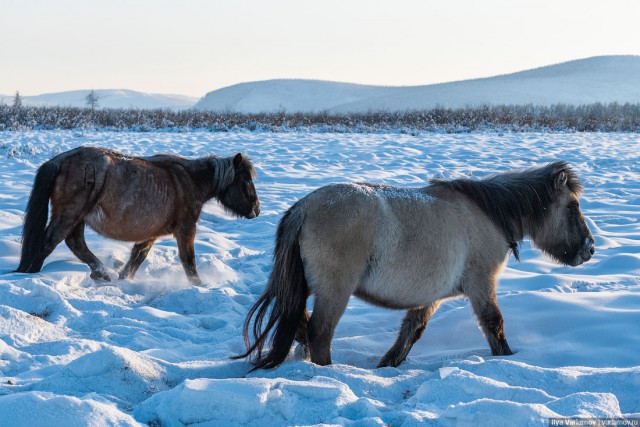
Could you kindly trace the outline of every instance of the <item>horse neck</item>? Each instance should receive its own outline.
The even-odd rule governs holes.
[[[501,194],[492,201],[497,205],[497,209],[492,210],[502,211],[496,216],[508,225],[502,227],[509,245],[517,259],[519,259],[518,248],[519,243],[526,237],[534,239],[542,227],[554,197],[550,192],[551,188],[543,181],[531,181],[525,184],[516,181],[506,180],[493,187],[494,191]]]
[[[532,202],[537,199],[537,192],[541,190],[508,180],[490,180],[476,181],[465,179],[459,179],[450,181],[433,181],[445,188],[464,194],[476,204],[494,223],[502,232],[512,250],[517,257],[517,246],[525,236],[529,236],[536,231],[540,224],[541,211],[544,207]]]
[[[233,163],[231,159],[227,158],[207,157],[196,161],[198,164],[197,168],[198,172],[194,180],[204,195],[207,200],[218,196],[220,192],[224,190],[230,185],[234,175]]]
[[[187,171],[200,195],[201,201],[204,202],[216,196],[218,190],[215,185],[212,178],[212,169],[209,163],[206,159],[195,159],[188,162],[186,166]]]

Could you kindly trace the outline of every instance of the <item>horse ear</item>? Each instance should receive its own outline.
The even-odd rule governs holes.
[[[568,180],[566,172],[563,169],[556,174],[555,181],[555,188],[559,190],[563,188],[567,185],[567,180]]]
[[[241,166],[243,161],[243,157],[241,153],[237,153],[234,158],[233,160],[233,164],[235,169],[239,169]]]

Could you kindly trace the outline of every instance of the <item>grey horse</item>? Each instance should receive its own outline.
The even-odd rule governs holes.
[[[331,364],[331,342],[337,323],[343,314],[352,295],[382,307],[408,310],[396,341],[378,366],[397,366],[402,363],[443,299],[460,296],[468,298],[494,355],[512,355],[504,333],[503,318],[496,299],[497,278],[505,265],[509,251],[518,259],[518,245],[526,235],[543,251],[562,264],[577,266],[590,259],[595,251],[595,242],[578,205],[582,187],[576,174],[567,163],[560,161],[537,168],[499,174],[480,180],[458,179],[449,181],[433,180],[428,187],[410,189],[364,183],[336,184],[320,188],[294,204],[281,219],[277,231],[273,268],[264,292],[248,313],[244,328],[247,351],[236,358],[252,357],[255,368],[273,368],[284,361],[295,339],[305,346],[312,362],[322,365]],[[311,294],[316,295],[312,316],[307,315],[306,301]],[[253,319],[253,344],[249,336]],[[268,340],[270,349],[264,354],[263,349]]]

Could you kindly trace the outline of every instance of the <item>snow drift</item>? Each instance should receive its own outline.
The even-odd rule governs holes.
[[[0,132],[0,413],[2,426],[69,425],[233,426],[330,425],[358,426],[489,425],[548,425],[548,417],[640,417],[640,153],[638,133],[519,133],[425,134],[199,133],[36,132]],[[536,165],[561,158],[571,162],[586,186],[581,205],[597,242],[593,260],[577,268],[559,266],[525,241],[521,249],[521,264],[510,258],[497,292],[513,357],[493,357],[466,300],[451,300],[440,306],[406,361],[397,368],[374,368],[396,337],[404,312],[378,308],[352,298],[333,340],[333,365],[322,367],[300,360],[292,350],[286,362],[274,370],[251,372],[248,363],[228,359],[243,351],[242,326],[246,313],[263,290],[270,271],[274,232],[280,216],[289,206],[315,188],[335,181],[370,181],[402,186],[421,186],[430,178],[478,177],[497,172]],[[102,146],[141,156],[164,152],[196,157],[212,152],[226,155],[241,151],[250,154],[258,171],[256,186],[262,202],[262,214],[253,220],[235,219],[214,203],[205,206],[196,237],[196,257],[205,287],[189,286],[179,262],[174,239],[159,239],[134,280],[98,285],[89,278],[89,270],[62,244],[54,251],[39,274],[12,274],[18,263],[22,217],[36,168],[53,155],[80,145]],[[87,233],[87,244],[109,268],[128,257],[131,245]]]

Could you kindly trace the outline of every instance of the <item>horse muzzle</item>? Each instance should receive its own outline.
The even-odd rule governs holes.
[[[260,212],[260,208],[258,207],[256,207],[246,215],[245,214],[245,218],[250,219],[256,218],[259,214]]]
[[[591,235],[585,238],[584,243],[582,247],[579,251],[574,261],[574,266],[580,265],[585,262],[589,261],[595,253],[595,241]]]

